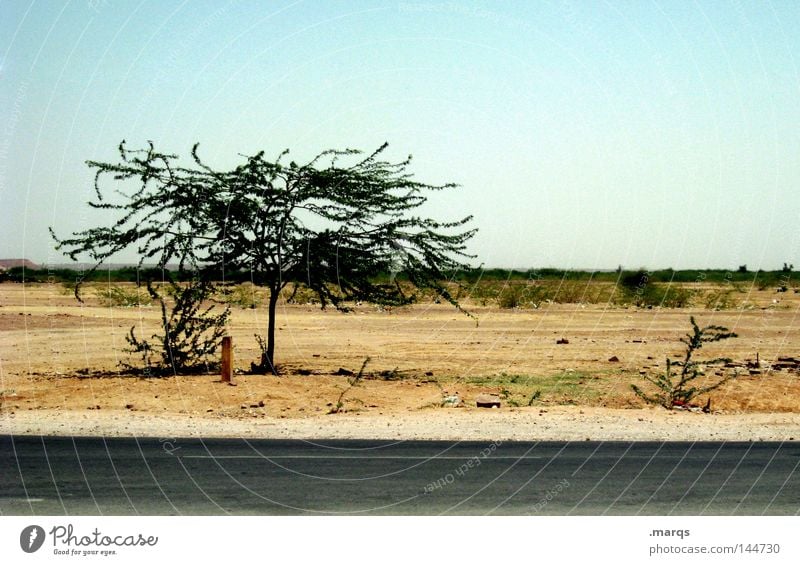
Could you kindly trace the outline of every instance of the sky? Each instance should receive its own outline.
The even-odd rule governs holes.
[[[435,184],[455,181],[459,188],[432,194],[424,212],[448,221],[472,214],[478,233],[468,245],[476,263],[489,267],[628,268],[780,268],[784,262],[800,265],[800,2],[599,1],[479,2],[434,1],[214,2],[84,0],[68,2],[0,0],[0,258],[26,258],[49,265],[68,261],[55,249],[47,227],[61,236],[113,221],[85,204],[93,195],[93,175],[85,160],[115,161],[120,140],[139,148],[151,140],[160,151],[186,156],[197,141],[202,155],[214,167],[234,167],[243,154],[290,152],[299,161],[329,147],[372,150],[387,141],[391,157],[415,156],[411,168],[418,180]],[[137,261],[132,251],[118,260]]]

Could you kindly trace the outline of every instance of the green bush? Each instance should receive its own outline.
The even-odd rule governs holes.
[[[663,294],[661,298],[660,305],[667,308],[684,308],[689,306],[692,304],[695,292],[682,286],[674,285],[666,285],[666,288],[662,287],[663,291]]]
[[[152,334],[150,339],[137,337],[133,325],[126,339],[129,345],[127,352],[140,355],[144,365],[144,372],[148,374],[163,374],[203,368],[214,364],[211,359],[219,345],[230,315],[230,309],[226,307],[221,313],[214,313],[215,304],[206,305],[207,301],[215,294],[216,290],[213,284],[205,281],[193,281],[183,285],[170,281],[166,292],[167,298],[148,283],[147,289],[152,299],[159,302],[161,310],[161,327],[159,332]],[[123,362],[123,366],[129,369],[137,369],[131,365]]]
[[[245,309],[255,309],[260,306],[263,300],[260,289],[251,283],[244,283],[233,287],[222,287],[219,291],[220,299],[223,303]]]
[[[516,285],[507,285],[502,290],[497,297],[498,307],[505,309],[511,309],[520,307],[522,301],[523,289]]]
[[[737,334],[722,326],[710,325],[701,329],[696,323],[694,317],[690,317],[692,331],[679,340],[687,347],[682,360],[674,360],[667,358],[665,372],[656,376],[646,375],[642,377],[656,392],[646,393],[634,384],[630,384],[633,392],[648,403],[661,405],[668,409],[678,406],[685,406],[697,396],[713,391],[739,375],[735,372],[721,377],[713,384],[703,387],[694,386],[693,382],[704,373],[704,367],[717,366],[730,362],[729,358],[718,358],[702,361],[695,360],[694,355],[704,344],[737,337]],[[676,368],[680,369],[677,373]]]
[[[705,308],[713,310],[724,310],[736,308],[737,303],[732,296],[733,290],[727,289],[714,289],[707,293],[704,298],[704,304]]]
[[[152,303],[152,298],[145,289],[139,286],[132,287],[116,286],[108,286],[97,289],[96,293],[102,305],[110,307],[132,307],[148,305]]]

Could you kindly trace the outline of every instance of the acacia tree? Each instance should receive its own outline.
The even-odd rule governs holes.
[[[269,288],[267,337],[257,369],[278,374],[274,360],[276,307],[281,290],[289,283],[304,284],[316,293],[323,309],[329,304],[346,311],[348,301],[360,300],[387,305],[400,305],[414,302],[420,289],[432,289],[456,307],[460,305],[442,283],[456,270],[469,268],[465,244],[477,230],[465,228],[472,216],[445,223],[411,214],[427,200],[426,192],[456,187],[453,183],[433,185],[415,181],[408,170],[412,157],[394,163],[381,159],[386,143],[367,156],[354,149],[324,151],[305,164],[284,163],[288,150],[268,161],[263,151],[248,157],[233,170],[214,170],[199,157],[197,144],[192,148],[190,166],[180,165],[178,156],[157,152],[151,142],[146,149],[128,150],[123,140],[119,147],[119,163],[86,162],[95,172],[96,201],[88,203],[93,207],[119,213],[113,225],[91,228],[56,242],[73,261],[86,254],[98,263],[134,245],[142,263],[154,261],[163,268],[169,263],[177,263],[181,269],[190,268],[211,281],[233,271],[249,271],[253,283]],[[414,288],[405,290],[396,279],[384,277],[385,273],[402,271]],[[107,200],[104,184],[109,177],[115,182],[114,201]]]

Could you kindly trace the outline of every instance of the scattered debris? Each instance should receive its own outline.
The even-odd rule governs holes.
[[[672,405],[672,409],[677,410],[682,410],[689,411],[695,413],[707,413],[707,414],[711,412],[711,398],[709,397],[705,405],[702,407],[696,404],[692,404],[679,400],[675,400]]]
[[[441,404],[443,408],[444,407],[463,407],[463,403],[458,393],[454,393],[456,394],[448,395],[444,396]]]
[[[782,369],[800,371],[800,359],[793,357],[778,357],[774,363],[770,366],[774,370],[784,370]]]

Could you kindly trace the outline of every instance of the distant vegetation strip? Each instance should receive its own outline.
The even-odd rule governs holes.
[[[475,269],[456,273],[450,278],[455,282],[473,285],[480,282],[563,281],[587,281],[630,284],[631,280],[639,280],[645,283],[742,283],[762,288],[770,286],[791,286],[793,272],[790,267],[772,271],[750,271],[743,266],[735,270],[713,269],[688,269],[684,270],[662,269],[650,271],[645,269],[608,271],[566,270],[550,268],[532,269]],[[0,272],[0,282],[57,283],[92,282],[137,282],[166,280],[177,273],[151,267],[140,268],[132,267],[95,271],[64,268],[46,269],[34,269],[17,266]],[[219,279],[234,283],[252,281],[251,273],[244,271],[226,273]],[[400,280],[404,278],[401,273],[395,277]],[[386,280],[392,277],[387,273]]]

